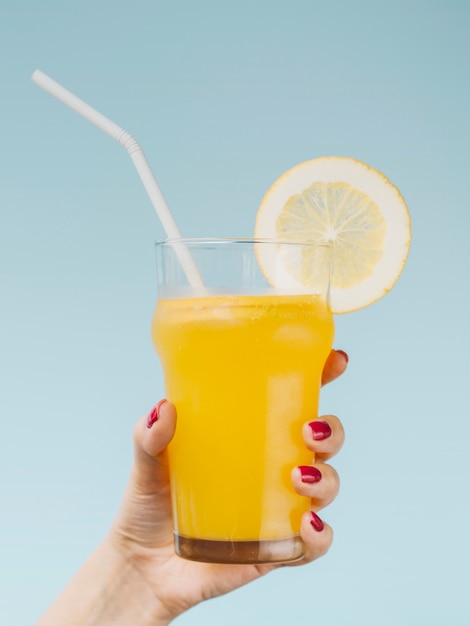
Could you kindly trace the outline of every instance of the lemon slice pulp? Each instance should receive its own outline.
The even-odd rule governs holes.
[[[403,270],[408,255],[411,238],[411,223],[407,206],[399,191],[382,173],[355,159],[344,157],[321,157],[300,164],[284,173],[265,194],[256,217],[255,238],[274,238],[289,241],[305,241],[330,245],[318,248],[314,255],[306,254],[294,262],[287,257],[282,261],[284,274],[292,288],[312,287],[317,278],[318,271],[329,271],[330,289],[330,306],[333,313],[346,313],[368,306],[386,294],[393,286]],[[272,285],[277,286],[272,256],[260,250],[258,258],[261,268]],[[329,270],[325,270],[326,264],[318,259],[322,249],[327,250]]]

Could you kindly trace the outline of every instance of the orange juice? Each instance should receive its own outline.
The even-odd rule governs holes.
[[[228,295],[159,300],[152,324],[152,337],[163,367],[167,396],[177,407],[177,432],[169,447],[169,456],[176,543],[197,547],[182,556],[198,559],[198,546],[215,550],[216,560],[239,562],[260,557],[253,554],[264,544],[270,557],[277,545],[292,544],[293,559],[302,555],[299,537],[300,515],[309,509],[309,500],[296,494],[291,483],[290,472],[295,465],[312,463],[312,453],[306,449],[301,433],[302,423],[316,417],[322,369],[332,346],[334,329],[332,317],[322,298],[306,295]],[[241,546],[245,546],[238,557],[220,556],[225,550],[234,551]],[[285,560],[281,548],[279,560]]]

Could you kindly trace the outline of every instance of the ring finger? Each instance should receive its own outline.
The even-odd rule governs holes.
[[[333,501],[338,493],[340,485],[339,475],[332,466],[324,463],[317,463],[313,465],[294,467],[291,474],[293,484],[295,489],[298,494],[310,498],[312,502],[312,510],[319,510],[325,507]]]

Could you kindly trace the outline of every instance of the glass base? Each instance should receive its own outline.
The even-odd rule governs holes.
[[[299,536],[286,539],[257,541],[230,541],[208,540],[189,538],[175,533],[175,549],[177,554],[183,558],[195,561],[232,564],[253,564],[291,562],[304,557],[304,544]]]

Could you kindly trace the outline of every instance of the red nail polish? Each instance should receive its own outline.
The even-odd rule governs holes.
[[[316,467],[310,466],[298,466],[301,473],[301,479],[303,483],[311,484],[316,483],[320,481],[322,477],[322,473]]]
[[[310,513],[311,517],[310,522],[311,526],[317,531],[320,532],[324,529],[324,524],[320,517],[314,512],[312,510]]]
[[[146,424],[147,428],[151,428],[154,423],[158,420],[159,416],[159,410],[163,403],[167,402],[167,399],[163,399],[158,402],[158,403],[150,412],[147,417]]]
[[[330,426],[326,421],[317,420],[309,423],[309,427],[311,428],[313,439],[317,441],[323,440],[331,436],[332,432]]]
[[[345,351],[341,350],[336,350],[336,352],[340,354],[345,358],[347,364],[349,361],[349,356]]]

